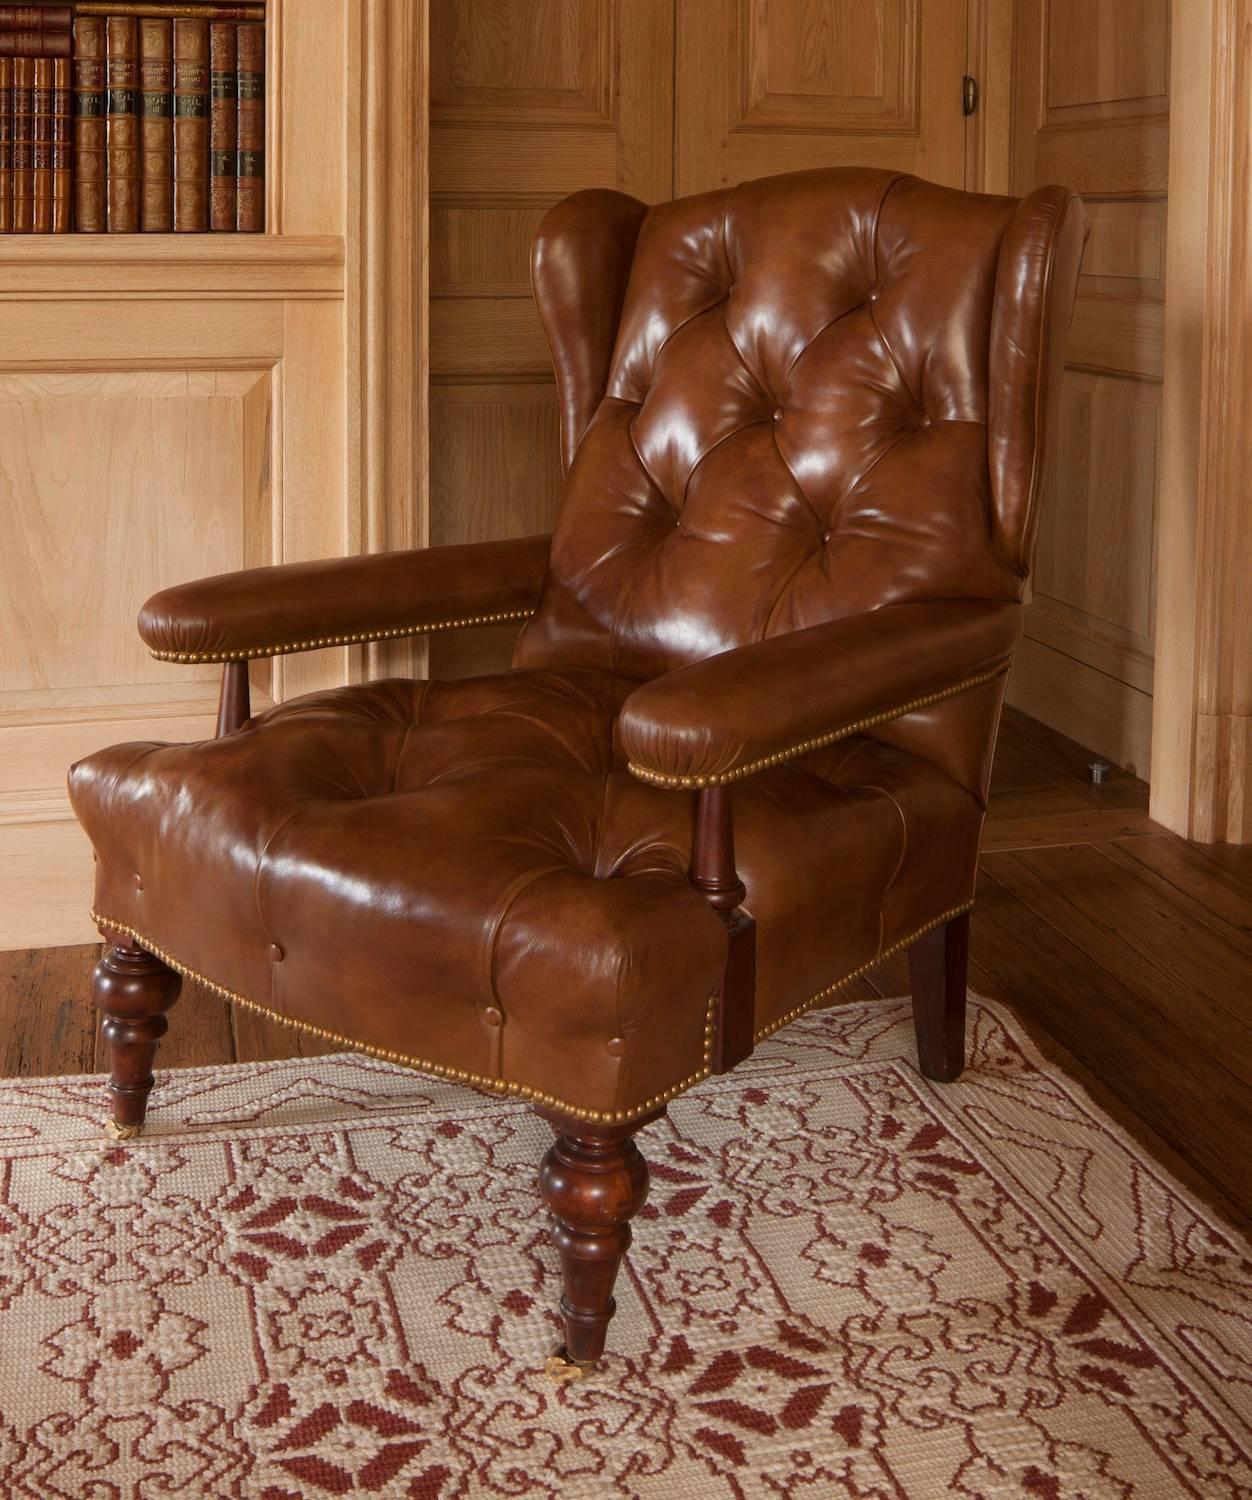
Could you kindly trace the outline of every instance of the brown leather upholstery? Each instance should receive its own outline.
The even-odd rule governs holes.
[[[520,1092],[591,1119],[636,1119],[708,1071],[708,1008],[726,960],[726,927],[688,880],[693,798],[678,788],[733,780],[737,858],[757,932],[757,1031],[772,1028],[893,946],[970,904],[994,736],[1033,538],[1043,451],[1085,231],[1079,200],[1057,188],[1016,201],[958,193],[880,171],[840,169],[776,178],[648,209],[617,193],[579,193],[550,212],[535,243],[534,282],[558,377],[567,479],[552,547],[533,541],[243,573],[165,591],[144,609],[144,639],[167,656],[222,659],[401,633],[534,608],[510,673],[451,683],[380,682],[297,699],[213,743],[115,746],[74,767],[70,795],[98,853],[97,913],[178,968],[288,1017],[470,1081]]]

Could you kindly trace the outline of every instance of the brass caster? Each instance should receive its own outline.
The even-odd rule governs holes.
[[[595,1362],[580,1362],[572,1360],[568,1355],[564,1345],[545,1360],[544,1373],[548,1379],[558,1386],[565,1386],[579,1381],[591,1374],[595,1367]]]
[[[116,1141],[130,1140],[139,1137],[142,1133],[143,1125],[122,1125],[111,1119],[105,1123],[105,1132],[108,1137]]]

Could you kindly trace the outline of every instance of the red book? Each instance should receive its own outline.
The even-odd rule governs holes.
[[[71,5],[22,5],[0,4],[0,29],[8,30],[51,31],[69,32],[71,26]]]
[[[60,32],[0,29],[0,56],[37,58],[42,57],[71,57],[71,37],[68,31]]]

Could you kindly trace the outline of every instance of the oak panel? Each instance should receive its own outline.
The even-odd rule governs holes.
[[[1046,7],[1045,124],[1168,111],[1169,82],[1169,0],[1050,0]]]
[[[433,0],[431,19],[431,110],[434,121],[478,118],[489,112],[499,119],[537,117],[556,124],[613,124],[612,58],[617,6],[610,0],[442,0]]]
[[[916,0],[740,0],[743,91],[739,126],[860,130],[915,130],[919,111],[917,53],[920,37]]]
[[[170,582],[243,566],[257,551],[248,536],[269,536],[269,498],[264,471],[246,460],[244,401],[250,389],[267,385],[255,372],[154,371],[0,375],[0,488],[5,514],[24,546],[0,550],[0,689],[63,689],[215,676],[213,667],[183,668],[153,661],[135,633],[134,621],[143,599]]]
[[[1147,645],[1151,639],[1154,553],[1153,502],[1157,468],[1160,387],[1154,384],[1069,371],[1064,378],[1057,428],[1057,447],[1069,461],[1054,465],[1041,512],[1035,576],[1035,590],[1134,634]]]

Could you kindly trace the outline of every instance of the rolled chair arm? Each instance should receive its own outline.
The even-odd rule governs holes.
[[[154,658],[182,662],[229,662],[526,618],[538,604],[547,562],[549,537],[537,536],[524,539],[395,552],[257,568],[214,576],[160,591],[143,606],[137,625]]]
[[[960,692],[1005,672],[1021,628],[1021,607],[1015,603],[948,600],[894,605],[740,647],[676,670],[643,684],[625,702],[618,725],[631,773],[657,786],[696,789],[723,785]]]

